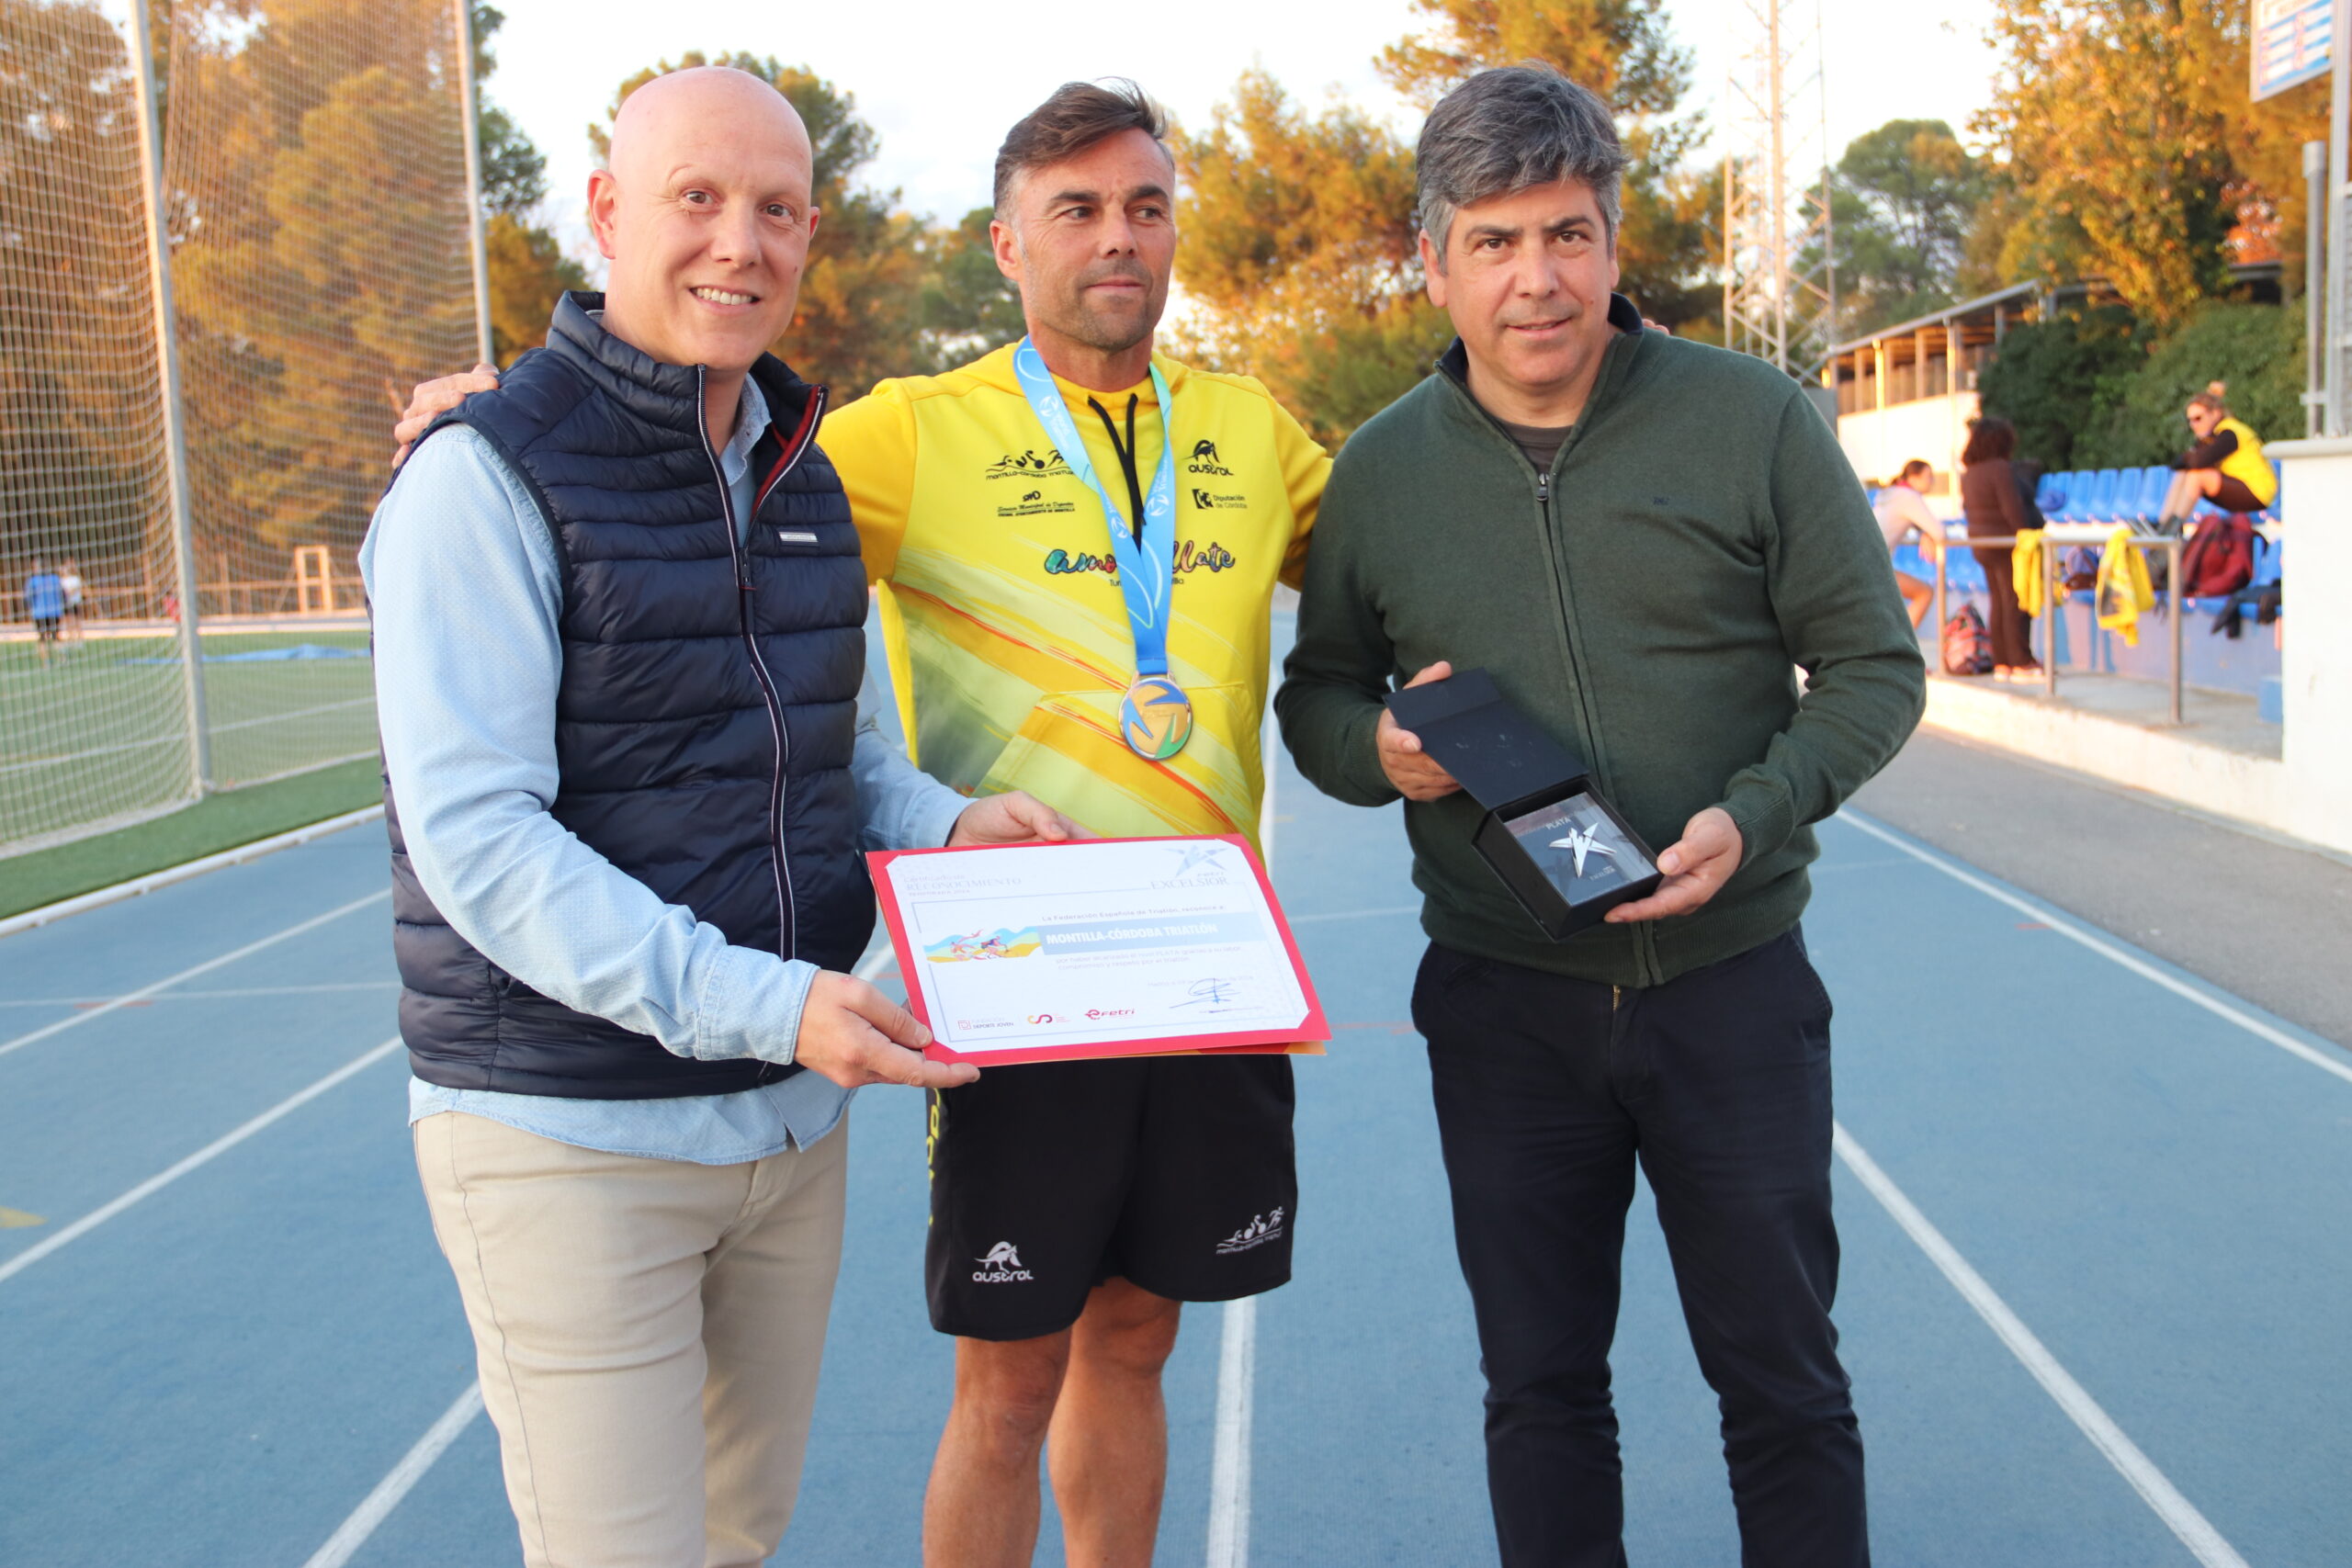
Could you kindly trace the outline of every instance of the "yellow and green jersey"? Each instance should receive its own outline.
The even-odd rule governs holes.
[[[1242,831],[1254,839],[1262,782],[1259,739],[1268,684],[1270,604],[1277,581],[1297,581],[1330,459],[1258,381],[1155,359],[1174,403],[1176,542],[1168,672],[1190,695],[1195,718],[1188,745],[1164,762],[1136,756],[1120,737],[1120,703],[1136,675],[1134,644],[1100,499],[1056,452],[1019,389],[1010,345],[944,376],[893,379],[827,418],[820,440],[846,488],[878,597],[898,701],[915,761],[935,777],[971,795],[1022,788],[1106,837]],[[1136,401],[1135,468],[1148,485],[1163,446],[1157,398],[1150,380],[1109,395],[1056,379],[1097,473],[1125,509],[1121,459],[1090,400],[1111,413],[1125,442],[1129,397]]]

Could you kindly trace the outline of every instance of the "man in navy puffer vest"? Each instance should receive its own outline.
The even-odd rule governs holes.
[[[701,68],[655,79],[627,100],[590,194],[590,217],[611,271],[608,293],[565,298],[544,348],[517,362],[500,398],[473,400],[435,426],[379,508],[362,556],[373,613],[413,1131],[429,1211],[464,1302],[529,1564],[758,1564],[777,1548],[796,1494],[842,1226],[845,1100],[858,1085],[963,1083],[974,1069],[925,1062],[926,1030],[871,987],[845,973],[869,940],[874,908],[859,850],[1069,837],[1070,824],[1022,794],[969,801],[919,773],[859,713],[866,590],[847,502],[817,442],[826,396],[763,352],[786,326],[815,223],[808,134],[775,88],[741,72]]]

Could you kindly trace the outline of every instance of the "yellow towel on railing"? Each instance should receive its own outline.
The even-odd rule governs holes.
[[[2120,525],[2109,536],[2100,556],[2094,603],[2098,626],[2121,636],[2129,646],[2137,645],[2139,615],[2154,608],[2155,598],[2143,551],[2131,546],[2132,531]]]
[[[2026,615],[2038,616],[2044,613],[2043,536],[2041,530],[2035,529],[2019,534],[2012,551],[2012,580],[2017,598]],[[2056,602],[2061,604],[2066,602],[2068,592],[2062,583],[2056,586]]]

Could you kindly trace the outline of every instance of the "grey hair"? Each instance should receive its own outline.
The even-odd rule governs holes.
[[[1419,227],[1430,236],[1442,267],[1453,221],[1462,207],[1566,179],[1584,184],[1594,192],[1612,249],[1621,218],[1621,183],[1628,160],[1606,103],[1546,63],[1531,62],[1480,71],[1445,95],[1429,115],[1417,145],[1417,209]]]

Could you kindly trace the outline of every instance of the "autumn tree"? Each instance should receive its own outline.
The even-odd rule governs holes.
[[[175,12],[165,174],[174,208],[173,266],[197,547],[207,579],[280,580],[293,545],[326,545],[347,562],[385,479],[382,437],[411,384],[472,358],[474,317],[461,134],[447,8],[426,0],[387,0],[358,9],[342,0],[272,0],[240,28],[221,28],[199,12]]]
[[[1998,234],[1980,248],[2007,277],[2103,276],[2134,310],[2160,327],[2175,324],[2225,281],[2233,238],[2253,232],[2299,253],[2301,220],[2300,142],[2324,132],[2324,87],[2309,84],[2260,106],[2248,103],[2247,18],[2241,0],[2012,0],[1997,12],[1988,34],[2005,59],[1996,97],[1973,125],[1996,144],[2005,192],[1986,211]]]
[[[1183,350],[1205,365],[1256,374],[1317,436],[1333,443],[1419,378],[1451,334],[1444,317],[1425,299],[1416,252],[1412,155],[1386,129],[1357,108],[1338,103],[1315,115],[1298,107],[1269,74],[1247,72],[1204,133],[1175,138],[1181,186],[1179,279],[1197,308],[1174,334]]]
[[[1194,308],[1178,325],[1180,345],[1206,363],[1257,373],[1318,436],[1336,441],[1419,380],[1451,334],[1444,315],[1427,303],[1415,247],[1413,149],[1363,109],[1340,103],[1310,112],[1263,71],[1246,72],[1204,132],[1176,139],[1183,200],[1178,276]],[[1546,61],[1611,103],[1632,162],[1624,182],[1618,248],[1623,289],[1655,321],[1712,333],[1722,297],[1712,274],[1720,250],[1721,167],[1688,167],[1697,124],[1676,114],[1690,80],[1690,58],[1672,39],[1661,0],[1416,0],[1425,28],[1383,51],[1376,63],[1384,78],[1422,109],[1476,70],[1532,59]]]
[[[153,321],[133,79],[120,34],[96,5],[0,0],[0,569],[12,587],[30,553],[78,551],[85,561],[133,554],[161,503]]]

